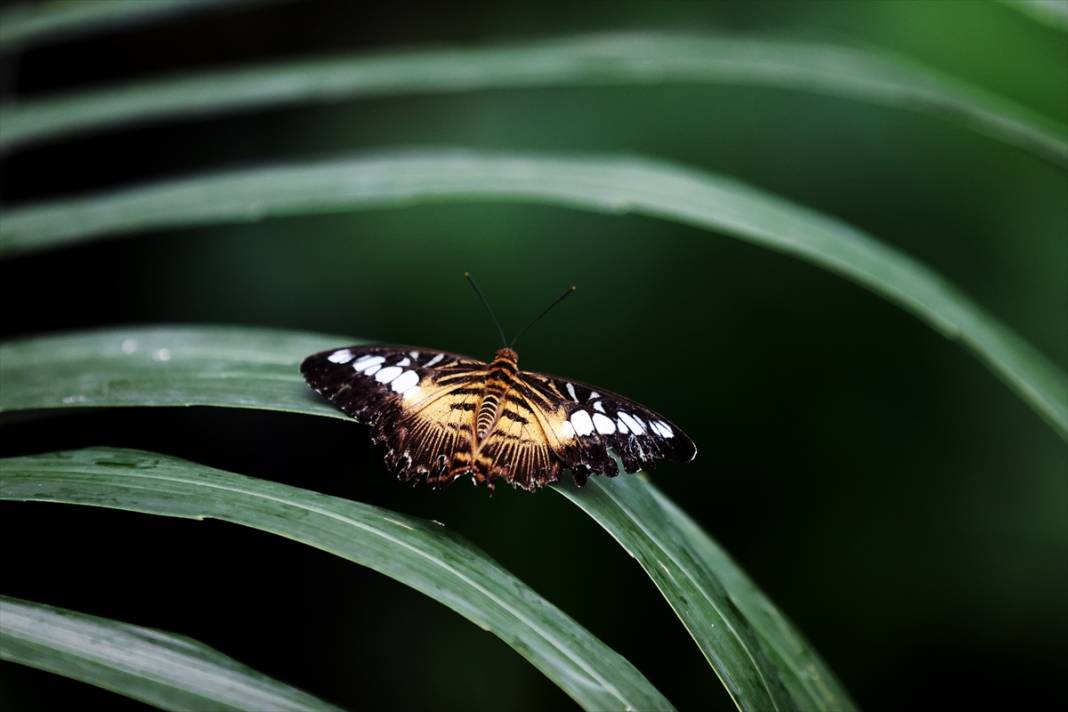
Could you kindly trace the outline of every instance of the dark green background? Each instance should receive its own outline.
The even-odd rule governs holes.
[[[700,447],[694,465],[659,467],[653,480],[719,540],[815,644],[863,708],[1030,706],[1063,691],[1068,624],[1068,455],[1063,441],[969,353],[884,301],[821,269],[720,235],[642,217],[601,215],[530,205],[462,204],[293,219],[119,240],[0,262],[5,335],[129,323],[224,323],[314,330],[489,356],[497,345],[494,329],[460,277],[473,271],[511,333],[572,282],[580,291],[520,343],[521,365],[594,383],[647,403],[684,427]],[[16,152],[1,164],[5,206],[199,171],[400,146],[445,145],[652,156],[728,175],[857,226],[938,270],[1060,365],[1068,369],[1068,179],[1063,169],[937,118],[856,102],[772,89],[676,85],[657,87],[523,89],[377,99],[125,130]],[[399,584],[295,544],[233,527],[45,505],[7,504],[2,507],[5,593],[191,635],[273,675],[349,708],[538,709],[569,706],[567,698],[497,639]],[[611,29],[673,29],[825,39],[889,50],[983,87],[1063,123],[1068,119],[1068,35],[998,3],[961,2],[500,4],[495,6],[371,7],[339,2],[275,3],[49,46],[1,59],[6,94],[18,96],[237,63],[409,45],[464,45]],[[98,444],[152,449],[440,520],[462,532],[636,664],[681,709],[729,708],[730,702],[690,639],[637,565],[584,515],[553,493],[413,490],[391,479],[361,427],[293,416],[192,410],[89,413],[7,427],[0,441],[3,455]],[[4,664],[0,669],[0,696],[18,710],[74,704],[137,705],[78,684]]]

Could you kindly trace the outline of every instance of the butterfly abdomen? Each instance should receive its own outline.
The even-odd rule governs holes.
[[[496,421],[500,402],[500,395],[496,392],[491,391],[484,396],[479,406],[478,413],[476,420],[476,432],[479,439],[483,439]]]
[[[491,430],[501,414],[501,406],[514,383],[518,370],[516,353],[510,349],[504,348],[497,352],[494,359],[491,363],[486,377],[484,394],[479,404],[475,421],[477,440],[483,440]]]

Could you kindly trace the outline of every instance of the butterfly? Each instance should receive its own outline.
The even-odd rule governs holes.
[[[424,481],[432,487],[442,487],[470,474],[475,484],[485,483],[492,489],[498,479],[530,492],[558,480],[564,468],[570,470],[580,486],[590,474],[617,475],[619,467],[608,451],[615,451],[625,472],[635,472],[662,458],[685,463],[694,460],[697,447],[682,430],[659,414],[620,395],[576,381],[519,369],[517,353],[509,346],[499,349],[490,363],[452,353],[415,347],[386,345],[354,346],[330,349],[305,358],[299,368],[307,383],[344,413],[371,427],[372,441],[387,445],[386,464],[403,480]]]

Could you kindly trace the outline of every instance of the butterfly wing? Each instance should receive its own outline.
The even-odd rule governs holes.
[[[619,457],[627,473],[647,468],[660,459],[682,462],[692,461],[696,455],[696,448],[692,440],[679,428],[659,414],[620,395],[575,381],[531,372],[522,372],[521,377],[528,393],[524,394],[531,408],[537,410],[549,445],[558,459],[582,481],[587,474],[616,475],[619,469],[607,451],[613,450]]]
[[[499,477],[522,489],[529,491],[558,480],[562,462],[555,456],[546,432],[547,425],[541,412],[532,407],[522,393],[510,393],[501,408],[500,415],[492,430],[481,444],[478,456],[479,462],[490,483]]]
[[[454,453],[467,449],[473,427],[473,412],[488,364],[467,357],[440,351],[402,346],[351,346],[322,352],[308,357],[301,363],[301,373],[310,386],[347,414],[372,427],[372,440],[388,444],[386,462],[403,480],[422,475],[432,482],[446,470]]]

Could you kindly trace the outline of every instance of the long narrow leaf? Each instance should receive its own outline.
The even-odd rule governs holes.
[[[315,547],[381,572],[437,600],[508,643],[583,707],[590,710],[670,710],[672,705],[627,661],[468,542],[438,524],[371,506],[210,468],[157,454],[137,451],[102,448],[3,459],[0,463],[3,479],[0,500],[45,501],[106,507],[159,515],[199,519],[212,518],[280,535]]]
[[[774,605],[716,543],[686,514],[652,485],[647,489],[652,501],[646,501],[644,492],[631,499],[640,502],[639,506],[626,504],[627,515],[632,516],[648,507],[658,507],[700,562],[698,569],[713,572],[728,591],[732,602],[760,633],[776,663],[790,671],[783,679],[796,699],[809,699],[816,703],[815,707],[822,709],[838,709],[847,707],[849,702],[848,694],[797,629]]]
[[[892,107],[922,111],[961,124],[1063,166],[1068,166],[1068,129],[1009,101],[919,65],[869,49],[769,39],[686,36],[653,33],[596,35],[489,48],[415,51],[319,59],[209,73],[63,95],[0,108],[0,148],[56,138],[71,133],[113,128],[131,123],[303,103],[418,92],[449,92],[488,88],[685,83],[720,84],[773,87],[843,97]]]
[[[128,26],[199,11],[210,10],[229,5],[265,0],[142,0],[138,3],[127,0],[47,0],[39,3],[25,0],[0,12],[0,49],[20,48],[53,40],[83,35],[97,31]]]
[[[1068,439],[1068,377],[1047,359],[941,277],[918,262],[850,226],[726,178],[652,161],[615,158],[574,158],[486,152],[440,150],[367,156],[340,161],[240,171],[173,181],[112,193],[9,210],[0,219],[0,253],[46,247],[105,235],[211,223],[243,221],[262,217],[447,200],[505,200],[556,204],[607,212],[636,212],[720,232],[799,257],[844,276],[912,312],[940,332],[967,345],[1063,436]]]
[[[194,640],[142,627],[0,595],[0,658],[55,673],[104,688],[167,710],[245,710],[249,712],[335,710],[339,709],[308,694],[265,676]]]
[[[1039,22],[1062,31],[1068,31],[1068,3],[1064,0],[1001,0],[1004,4]]]
[[[0,345],[0,412],[125,405],[138,406],[212,405],[255,408],[331,416],[336,412],[310,396],[296,369],[302,356],[348,340],[254,329],[124,329],[31,339]],[[621,541],[648,571],[740,706],[784,708],[782,686],[800,708],[851,709],[851,702],[814,652],[726,556],[710,557],[711,540],[647,486],[642,478],[593,479],[593,484],[580,491],[560,489]]]
[[[210,327],[192,328],[136,328],[77,333],[64,336],[28,339],[0,344],[0,413],[40,409],[127,406],[189,406],[244,407],[343,418],[347,417],[310,391],[302,381],[296,366],[304,356],[343,343],[358,343],[350,338],[261,329]]]
[[[712,540],[689,518],[642,477],[623,477],[613,480],[592,478],[585,488],[559,484],[556,489],[589,514],[639,562],[680,617],[714,669],[744,669],[755,678],[747,681],[748,685],[765,685],[773,699],[791,699],[801,709],[843,710],[853,706],[846,692],[802,637]],[[759,677],[767,670],[777,670],[776,676]],[[723,682],[734,695],[731,680]],[[748,666],[739,662],[748,659]]]

